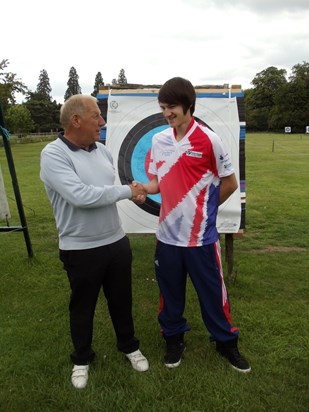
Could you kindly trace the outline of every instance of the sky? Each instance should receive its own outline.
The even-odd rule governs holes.
[[[294,65],[309,61],[309,0],[191,0],[100,0],[75,1],[69,0],[55,0],[48,2],[33,0],[2,1],[0,6],[1,26],[0,61],[8,59],[9,63],[5,71],[13,73],[32,91],[36,89],[41,71],[46,69],[50,82],[52,99],[62,104],[72,66],[76,69],[82,94],[89,94],[93,92],[96,74],[101,72],[105,84],[109,84],[124,69],[128,84],[162,84],[171,77],[180,76],[189,79],[193,85],[241,85],[243,89],[252,87],[251,82],[257,74],[271,66],[287,70],[287,76]],[[23,96],[16,96],[19,103],[23,100]]]

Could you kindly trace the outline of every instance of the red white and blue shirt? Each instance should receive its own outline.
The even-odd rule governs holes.
[[[179,142],[175,139],[174,129],[170,127],[153,136],[149,168],[149,173],[157,176],[162,200],[160,211],[159,224],[156,235],[158,240],[167,244],[186,247],[195,247],[215,243],[218,239],[216,223],[219,201],[220,178],[233,174],[234,170],[227,150],[222,140],[212,131],[207,127],[199,124],[193,118],[185,135]]]

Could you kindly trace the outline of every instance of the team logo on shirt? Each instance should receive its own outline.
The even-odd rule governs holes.
[[[225,169],[229,169],[232,165],[230,161],[229,154],[227,153],[224,155],[220,154],[222,155],[219,156],[220,160],[223,165],[223,166]],[[227,163],[228,162],[230,163]]]
[[[189,150],[187,150],[186,153],[186,155],[191,157],[202,158],[202,153],[200,152]]]
[[[172,155],[173,155],[174,151],[172,150],[164,150],[166,151],[162,151],[161,154],[163,157],[168,157]]]

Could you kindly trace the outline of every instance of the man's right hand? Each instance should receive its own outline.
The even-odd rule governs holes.
[[[141,204],[145,202],[147,194],[147,192],[143,185],[141,183],[134,181],[129,185],[131,189],[132,195],[132,196],[130,200],[134,201],[136,203]]]

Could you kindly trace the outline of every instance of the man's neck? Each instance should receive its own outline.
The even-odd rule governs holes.
[[[190,116],[187,121],[186,121],[177,127],[174,128],[174,132],[175,138],[178,142],[185,136],[191,126],[192,121],[192,117]]]

